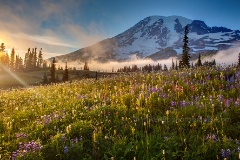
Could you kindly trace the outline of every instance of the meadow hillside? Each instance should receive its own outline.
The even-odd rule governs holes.
[[[162,159],[166,160],[191,159],[240,159],[240,153],[240,71],[236,67],[226,68],[215,67],[213,68],[189,69],[166,71],[155,73],[138,73],[122,74],[97,80],[93,79],[86,79],[64,83],[32,87],[24,89],[14,89],[10,91],[0,91],[0,159],[49,159],[53,160],[64,159],[76,160],[81,159],[109,159],[113,160],[124,159]]]

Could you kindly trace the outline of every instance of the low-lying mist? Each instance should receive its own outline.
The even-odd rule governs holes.
[[[129,66],[131,67],[134,65],[138,65],[136,66],[141,67],[149,64],[152,65],[157,65],[158,63],[162,65],[162,66],[166,65],[169,69],[170,68],[172,64],[172,59],[175,65],[176,63],[176,59],[179,66],[179,59],[176,58],[178,57],[172,57],[168,59],[160,60],[156,61],[149,59],[145,59],[139,58],[135,56],[130,56],[130,60],[121,62],[117,61],[112,61],[105,63],[101,63],[97,61],[92,61],[88,62],[88,67],[89,65],[90,70],[112,72],[112,70],[117,71],[117,69],[122,68],[125,66]],[[238,55],[240,51],[240,45],[233,47],[226,50],[219,51],[218,53],[212,56],[201,58],[203,64],[206,61],[211,61],[215,59],[217,65],[221,65],[225,66],[227,65],[236,64],[238,60]],[[80,62],[75,61],[73,62],[68,62],[68,67],[79,69],[83,69],[84,65],[84,63],[80,63]],[[60,66],[64,67],[66,63],[60,62],[58,62],[56,67]],[[197,60],[196,60],[189,62],[195,64]]]

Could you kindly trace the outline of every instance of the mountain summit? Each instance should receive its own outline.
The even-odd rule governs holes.
[[[240,30],[233,30],[223,27],[210,27],[206,25],[203,21],[199,20],[192,20],[179,16],[171,16],[167,17],[161,16],[151,16],[142,20],[132,27],[124,32],[112,38],[109,38],[99,42],[91,46],[83,48],[71,53],[64,55],[56,57],[57,60],[68,61],[86,61],[95,60],[103,62],[114,60],[121,61],[129,60],[132,56],[136,56],[142,58],[151,58],[155,60],[167,58],[172,56],[176,56],[182,53],[182,47],[183,43],[182,41],[184,28],[187,24],[189,28],[189,35],[188,33],[189,41],[190,53],[195,54],[201,52],[214,51],[226,49],[236,44],[234,43],[240,40]]]

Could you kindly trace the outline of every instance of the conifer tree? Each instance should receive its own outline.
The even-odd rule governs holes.
[[[53,58],[50,71],[50,82],[55,83],[56,81],[56,62],[55,58]]]
[[[84,69],[85,70],[89,70],[88,64],[85,60]]]
[[[32,67],[33,65],[32,69],[35,70],[37,65],[37,48],[34,49],[33,58],[33,62]]]
[[[4,52],[5,48],[4,43],[2,43],[1,42],[0,51]]]
[[[168,69],[165,63],[164,65],[164,71],[168,71]]]
[[[42,64],[43,66],[43,61],[42,48],[41,48],[39,52],[37,64],[38,69],[39,68],[43,67]]]
[[[4,52],[5,48],[4,43],[1,43],[0,50],[0,63],[3,63],[4,62],[4,58],[5,54]]]
[[[69,80],[68,70],[67,63],[66,61],[65,71],[64,69],[64,71],[62,81],[64,82]]]
[[[189,52],[190,48],[188,46],[188,38],[187,34],[189,33],[188,26],[186,26],[184,32],[184,36],[183,41],[184,45],[183,43],[183,49],[182,60],[180,62],[179,66],[182,67],[188,67],[189,69],[190,65],[190,57],[191,59]]]
[[[238,61],[238,66],[240,66],[240,54],[239,52]]]
[[[201,56],[199,52],[198,60],[196,66],[198,67],[202,66],[201,57]]]
[[[159,67],[159,71],[162,71],[162,65],[160,63]]]
[[[172,58],[172,70],[176,69],[175,68],[175,66]]]
[[[29,48],[27,53],[25,53],[24,64],[25,70],[27,70],[29,63],[28,62],[30,49]]]
[[[216,64],[215,58],[212,62],[212,66],[215,66]]]
[[[176,61],[175,70],[178,70],[177,59]]]
[[[15,63],[15,52],[13,47],[10,58],[10,68],[11,70],[15,70],[14,61]]]

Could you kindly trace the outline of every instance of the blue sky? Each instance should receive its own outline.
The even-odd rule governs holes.
[[[93,44],[103,39],[112,37],[128,29],[141,20],[149,16],[154,15],[168,16],[175,15],[182,16],[194,20],[203,20],[209,26],[222,26],[227,28],[240,30],[240,23],[239,19],[240,11],[240,0],[12,0],[10,1],[2,1],[0,7],[0,42],[4,42],[8,50],[14,47],[18,51],[20,55],[26,52],[28,47],[32,48],[35,47],[42,48],[45,53],[45,58],[62,54],[66,54],[76,50]]]

